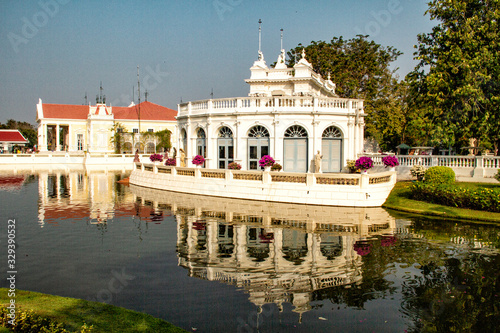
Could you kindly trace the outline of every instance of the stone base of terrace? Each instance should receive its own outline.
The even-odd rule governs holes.
[[[185,193],[240,199],[286,203],[333,206],[356,207],[379,207],[383,204],[390,193],[396,182],[396,171],[387,171],[374,174],[348,174],[294,173],[266,171],[249,171],[175,167],[152,164],[136,163],[130,177],[130,184],[157,189]]]

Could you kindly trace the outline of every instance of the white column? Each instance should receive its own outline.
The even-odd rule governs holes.
[[[60,129],[59,124],[56,124],[56,145],[55,149],[56,151],[60,151],[60,135],[59,131]]]

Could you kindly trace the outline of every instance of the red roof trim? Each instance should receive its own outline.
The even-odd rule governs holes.
[[[0,142],[24,143],[27,143],[28,141],[20,132],[19,130],[0,130]]]

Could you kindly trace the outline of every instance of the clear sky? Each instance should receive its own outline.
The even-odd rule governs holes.
[[[137,65],[140,69],[141,101],[147,88],[149,101],[175,109],[180,101],[208,99],[213,88],[214,98],[247,96],[249,89],[244,79],[249,78],[249,69],[257,58],[258,44],[258,20],[262,19],[262,50],[268,65],[275,62],[280,52],[280,28],[284,29],[284,47],[287,51],[301,43],[306,46],[312,41],[329,41],[334,37],[354,38],[358,34],[366,34],[376,42],[384,46],[393,46],[404,53],[396,63],[401,77],[414,68],[413,52],[417,34],[430,31],[436,23],[424,14],[427,8],[426,0],[289,0],[285,1],[243,0],[181,0],[171,1],[149,0],[48,0],[30,1],[0,0],[0,122],[5,123],[9,118],[36,124],[36,105],[40,97],[44,103],[83,104],[87,93],[89,102],[95,103],[101,80],[108,104],[116,106],[128,106],[134,97],[137,102]]]

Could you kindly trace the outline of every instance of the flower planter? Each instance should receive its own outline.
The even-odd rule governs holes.
[[[268,172],[271,171],[271,166],[265,166],[264,169],[264,171]]]

